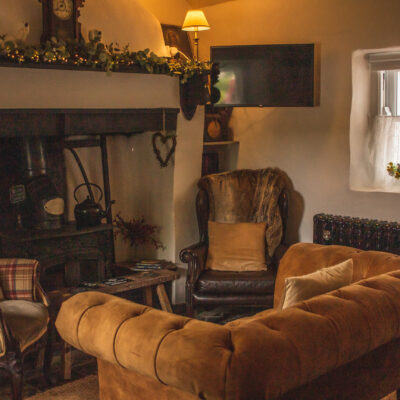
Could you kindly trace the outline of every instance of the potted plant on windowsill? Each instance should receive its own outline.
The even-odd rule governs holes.
[[[393,162],[389,162],[387,166],[387,170],[388,174],[398,180],[400,179],[400,164],[394,164]]]

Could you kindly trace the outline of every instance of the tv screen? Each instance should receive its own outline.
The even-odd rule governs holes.
[[[215,86],[221,91],[221,97],[216,106],[275,107],[291,107],[312,106],[316,105],[315,62],[315,44],[289,44],[287,45],[263,45],[211,47],[211,60],[219,65],[220,73],[218,82]]]

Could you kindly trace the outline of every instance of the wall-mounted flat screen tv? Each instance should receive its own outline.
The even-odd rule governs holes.
[[[221,91],[221,97],[216,106],[255,107],[309,107],[318,105],[318,73],[316,65],[315,44],[288,44],[286,45],[273,45],[225,46],[211,47],[211,60],[219,65],[220,73],[218,82],[215,86]]]

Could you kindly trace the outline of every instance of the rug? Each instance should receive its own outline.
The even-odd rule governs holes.
[[[96,375],[91,375],[81,379],[77,380],[63,385],[58,387],[53,388],[45,392],[37,394],[33,396],[26,399],[27,400],[91,400],[95,400],[99,399],[99,395],[98,384]]]
[[[95,375],[91,375],[89,376],[63,385],[49,390],[45,392],[37,394],[31,397],[24,399],[27,400],[95,400],[99,399],[99,394],[97,376]],[[396,400],[396,393],[394,393],[388,396],[380,400]]]

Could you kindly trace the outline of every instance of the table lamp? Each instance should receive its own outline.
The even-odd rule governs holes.
[[[203,11],[199,10],[189,10],[186,15],[182,28],[183,31],[189,31],[194,32],[195,36],[194,40],[195,46],[196,62],[199,58],[199,44],[198,31],[210,30],[210,26],[205,16]]]

